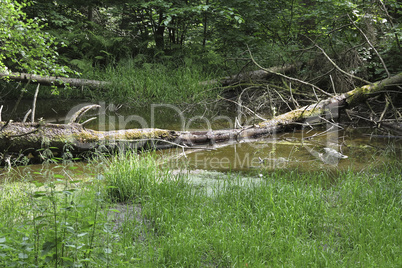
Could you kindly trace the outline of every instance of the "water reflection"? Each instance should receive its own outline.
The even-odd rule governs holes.
[[[184,152],[182,148],[160,151],[161,162],[170,169],[178,169],[183,168],[222,171],[244,171],[249,172],[261,170],[290,169],[297,167],[303,170],[330,169],[341,170],[350,169],[361,170],[375,164],[388,161],[388,155],[401,159],[401,138],[392,139],[382,136],[370,137],[371,129],[356,130],[351,128],[340,131],[317,130],[311,131],[297,131],[290,133],[278,134],[268,138],[250,142],[236,143],[225,146],[214,146],[204,150],[195,149]],[[176,130],[200,130],[234,128],[233,122],[236,116],[235,109],[224,107],[193,106],[181,109],[171,105],[151,105],[140,107],[123,107],[111,104],[100,103],[102,108],[89,112],[84,120],[95,115],[97,119],[90,122],[84,127],[100,130],[120,129],[152,127]],[[56,174],[68,174],[68,176],[83,177],[99,173],[105,165],[97,163],[75,162],[66,167],[57,164],[47,165],[32,165],[25,167],[18,167],[9,172],[5,167],[0,174],[0,180],[15,179],[37,180],[46,177],[49,172]],[[38,102],[37,118],[43,117],[47,122],[64,123],[70,114],[86,104],[76,100],[70,101],[59,100],[54,103],[43,100]],[[349,157],[345,159],[333,159],[333,161],[323,161],[322,156],[329,150],[333,150]],[[21,101],[15,117],[22,118],[31,105],[31,101]],[[7,111],[11,111],[16,103],[6,102],[3,110],[4,120],[6,120]]]
[[[270,170],[281,169],[292,169],[296,168],[306,171],[323,169],[344,170],[352,169],[355,170],[360,170],[392,160],[396,157],[402,160],[402,144],[400,139],[394,140],[379,138],[373,138],[363,133],[355,133],[351,134],[346,131],[338,132],[338,144],[331,138],[329,144],[327,135],[317,136],[313,139],[308,139],[311,135],[320,133],[321,132],[310,133],[306,137],[306,132],[300,131],[296,132],[283,134],[274,139],[270,138],[246,143],[237,143],[215,149],[205,150],[179,154],[180,150],[171,150],[171,158],[167,162],[167,166],[174,169],[184,165],[188,166],[192,169],[213,170],[225,172],[232,171]],[[333,157],[328,161],[328,151],[333,151],[349,157]],[[174,157],[174,155],[180,155],[180,157]]]
[[[38,100],[37,104],[36,115],[37,119],[42,118],[48,123],[68,123],[71,116],[82,107],[91,104],[97,104],[101,107],[90,111],[80,120],[83,122],[92,117],[97,118],[84,125],[87,128],[104,131],[111,130],[137,128],[158,128],[175,130],[208,129],[216,129],[233,128],[234,117],[236,117],[235,110],[227,106],[215,107],[212,105],[194,105],[185,107],[181,107],[169,104],[154,104],[132,107],[127,105],[123,106],[105,102],[91,103],[87,101],[75,100]],[[18,109],[12,114],[17,101],[6,101],[0,102],[0,105],[4,105],[3,112],[3,120],[13,119],[15,121],[21,121],[32,106],[32,100],[22,100],[18,105]]]

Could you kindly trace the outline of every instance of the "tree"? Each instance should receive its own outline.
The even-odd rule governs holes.
[[[58,59],[57,46],[64,46],[60,44],[48,33],[43,31],[43,25],[40,25],[40,19],[27,18],[26,14],[23,12],[23,8],[29,6],[30,2],[23,1],[19,2],[12,0],[0,0],[0,57],[0,72],[24,72],[32,74],[43,75],[66,76],[73,71],[69,68],[58,64]]]
[[[318,119],[325,115],[326,119],[321,122],[326,123],[339,117],[341,110],[349,109],[365,101],[372,95],[396,88],[402,81],[402,72],[394,76],[353,90],[291,111],[253,125],[248,126],[238,129],[233,129],[198,131],[176,131],[152,128],[99,131],[84,128],[83,126],[88,120],[81,124],[78,123],[85,112],[101,106],[97,105],[91,105],[83,107],[72,116],[69,124],[49,124],[42,121],[36,123],[6,122],[0,122],[0,152],[15,154],[20,157],[22,151],[26,154],[33,153],[44,148],[65,148],[67,143],[71,148],[70,153],[76,153],[91,150],[104,146],[115,149],[119,145],[134,149],[140,149],[152,146],[159,148],[165,148],[173,146],[190,147],[201,145],[211,145],[228,142],[238,142],[242,140],[269,136],[276,133],[292,130],[300,126],[305,120],[313,118]]]

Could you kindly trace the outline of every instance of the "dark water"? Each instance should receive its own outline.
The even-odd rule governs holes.
[[[340,129],[328,124],[324,129],[312,131],[302,130],[290,133],[278,134],[264,139],[232,144],[223,146],[219,145],[206,150],[192,149],[184,152],[181,148],[159,151],[163,164],[171,169],[179,169],[185,167],[195,170],[232,171],[258,172],[259,170],[290,169],[297,167],[303,170],[329,169],[342,170],[348,169],[361,170],[377,164],[390,161],[389,155],[401,159],[402,142],[400,138],[373,135],[373,130],[368,128],[357,129],[353,128]],[[88,112],[81,122],[93,117],[97,118],[84,126],[96,130],[104,130],[153,127],[157,128],[177,130],[200,130],[234,128],[237,114],[234,106],[222,106],[206,105],[181,107],[170,105],[161,104],[138,107],[121,107],[117,105],[102,103],[98,103],[101,108]],[[101,173],[105,164],[101,162],[94,163],[76,162],[67,166],[55,164],[35,165],[14,168],[11,172],[4,168],[0,176],[0,180],[23,178],[31,180],[46,177],[50,174],[60,174],[64,176],[86,177]],[[72,114],[89,102],[59,100],[55,102],[47,101],[40,101],[37,105],[36,118],[43,118],[46,122],[59,123],[67,123]],[[13,118],[23,118],[26,112],[32,105],[32,101],[22,101]],[[3,120],[7,120],[7,116],[14,107],[15,102],[3,102]],[[329,149],[340,153],[346,158],[339,158],[327,153]]]
[[[177,130],[208,129],[213,129],[230,128],[234,127],[234,122],[235,110],[230,106],[220,107],[218,108],[211,104],[207,105],[197,105],[182,107],[169,104],[156,104],[131,107],[102,102],[91,102],[76,100],[38,100],[36,107],[35,120],[43,119],[48,123],[68,123],[72,115],[81,108],[87,105],[94,104],[100,105],[100,108],[94,109],[87,112],[80,122],[82,122],[93,117],[97,118],[84,125],[85,127],[96,130],[108,130],[138,128],[157,128]],[[13,110],[15,106],[16,101],[6,101],[0,102],[3,107],[3,121],[10,119],[21,122],[28,110],[32,108],[32,100],[21,100],[15,113],[10,118],[10,114]],[[27,121],[29,122],[30,116]]]

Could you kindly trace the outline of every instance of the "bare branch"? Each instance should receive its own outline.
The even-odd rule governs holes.
[[[269,69],[263,67],[257,63],[253,57],[251,52],[249,48],[248,47],[249,54],[254,64],[262,70],[266,72],[271,73],[276,75],[287,79],[293,81],[295,81],[302,84],[310,86],[318,90],[322,93],[330,97],[332,97],[332,95],[315,85],[307,82],[305,81],[300,80],[296,78],[290,77],[286,75],[280,73],[274,72]]]
[[[25,123],[28,118],[29,114],[30,115],[32,111],[32,109],[29,109],[25,116],[24,117],[22,122]]]
[[[335,95],[337,95],[335,86],[332,76],[333,75],[329,75],[333,89]]]
[[[349,14],[347,15],[349,19],[356,29],[358,29],[362,35],[363,35],[370,47],[374,50],[376,54],[379,58],[383,66],[385,71],[386,71],[388,77],[390,77],[390,74],[383,59],[378,52],[374,46],[370,41],[366,34],[359,28],[349,15]]]
[[[34,96],[33,103],[31,118],[31,122],[34,122],[35,118],[36,104],[38,94],[40,86],[40,83],[38,83]]]
[[[221,98],[225,100],[233,103],[237,105],[242,108],[244,108],[254,115],[261,120],[267,121],[265,120],[268,120],[260,116],[255,112],[249,108],[245,106],[238,102],[236,102],[232,100],[221,97]]]
[[[98,105],[94,104],[96,105],[88,105],[84,107],[79,110],[74,114],[73,115],[70,120],[69,123],[70,124],[74,123],[78,123],[78,122],[85,113],[94,108],[98,108],[102,106]]]
[[[294,98],[292,90],[292,85],[290,82],[289,85],[290,96],[293,103],[296,108],[299,108],[300,106],[296,99]]]
[[[345,71],[338,66],[326,53],[324,49],[323,49],[310,38],[308,36],[304,36],[307,38],[319,49],[328,60],[337,70],[346,75],[350,77],[363,82],[366,84],[370,84],[372,83],[364,79],[353,75]]]
[[[92,117],[82,123],[80,123],[80,125],[84,125],[98,118],[96,117]]]

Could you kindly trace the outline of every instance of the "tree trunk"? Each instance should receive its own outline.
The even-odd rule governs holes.
[[[240,73],[236,75],[229,76],[218,79],[208,81],[204,81],[199,84],[204,85],[210,85],[219,84],[223,86],[227,86],[235,84],[259,80],[267,80],[273,76],[274,76],[274,73],[280,73],[284,74],[287,73],[291,73],[297,70],[300,66],[300,64],[291,64],[293,65],[278,66],[269,68],[269,72],[262,70],[251,71],[251,72]]]
[[[0,79],[8,79],[20,82],[26,82],[31,81],[31,83],[39,83],[46,86],[55,86],[62,87],[68,85],[78,87],[101,88],[105,88],[110,87],[113,83],[106,81],[92,80],[86,79],[72,78],[36,75],[24,73],[0,73]],[[254,71],[226,77],[220,79],[201,82],[200,85],[209,85],[220,84],[224,86],[255,80],[266,80],[274,75],[269,72],[262,70],[258,70]],[[273,67],[268,69],[274,73],[289,73],[294,71],[300,66],[296,64],[297,65],[287,65],[279,67]]]
[[[26,82],[30,81],[36,83],[40,83],[41,85],[56,86],[63,86],[67,85],[79,87],[84,87],[82,86],[93,88],[105,88],[110,86],[111,84],[110,82],[93,80],[73,78],[60,77],[46,76],[35,75],[24,73],[12,73],[8,74],[4,73],[0,73],[0,78],[9,79],[17,81]]]
[[[164,50],[164,35],[165,27],[163,24],[164,16],[162,11],[159,11],[159,20],[154,33],[154,36],[156,48],[162,51]]]
[[[87,129],[78,123],[64,124],[27,123],[13,122],[0,122],[0,151],[6,153],[28,154],[42,148],[57,147],[60,151],[68,144],[75,153],[96,149],[101,146],[111,147],[112,148],[122,144],[128,144],[136,149],[148,147],[163,148],[175,146],[192,147],[200,145],[212,145],[224,142],[238,142],[242,140],[268,136],[300,126],[300,123],[313,117],[325,116],[327,120],[338,116],[341,109],[354,107],[374,94],[385,91],[402,83],[402,73],[390,78],[358,88],[343,94],[294,110],[258,124],[238,129],[199,131],[177,131],[158,129],[134,129],[111,131],[98,131]]]

